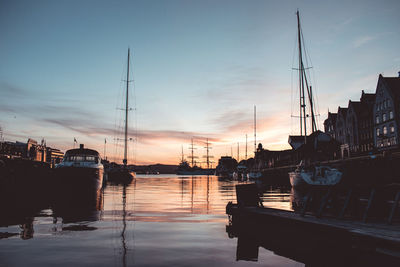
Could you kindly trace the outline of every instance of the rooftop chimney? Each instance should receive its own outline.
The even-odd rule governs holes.
[[[84,144],[80,144],[80,149],[84,149]]]

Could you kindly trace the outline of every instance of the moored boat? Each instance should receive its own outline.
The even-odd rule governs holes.
[[[81,143],[80,148],[68,150],[65,154],[62,162],[55,166],[55,177],[58,185],[62,185],[60,189],[68,189],[88,191],[97,191],[101,189],[103,182],[104,167],[103,167],[99,153],[95,150],[85,148]]]
[[[340,182],[342,176],[342,172],[334,168],[327,166],[311,166],[307,167],[303,165],[303,160],[297,167],[295,171],[289,173],[290,182],[293,187],[297,187],[305,185],[318,185],[323,186],[334,185]]]
[[[123,165],[115,165],[107,169],[107,180],[113,183],[124,184],[130,184],[137,174],[129,168],[128,163],[128,128],[129,130],[128,123],[128,111],[130,111],[129,104],[129,86],[130,78],[129,80],[130,58],[130,49],[128,49],[127,64],[126,88],[125,104],[125,108],[123,109],[125,113],[124,148],[124,152]]]
[[[320,158],[319,155],[332,144],[333,140],[330,136],[318,130],[315,116],[314,103],[314,99],[312,87],[307,76],[306,69],[303,62],[303,55],[302,46],[304,43],[301,30],[299,13],[297,10],[298,34],[298,45],[299,65],[297,70],[299,71],[300,117],[300,135],[296,136],[289,136],[289,142],[293,149],[297,151],[301,155],[303,159],[297,167],[295,171],[288,173],[292,187],[298,187],[304,185],[319,185],[323,186],[336,184],[341,180],[342,174],[339,170],[325,165],[319,165]],[[311,128],[311,134],[307,136],[307,127]],[[308,125],[307,120],[311,120]]]

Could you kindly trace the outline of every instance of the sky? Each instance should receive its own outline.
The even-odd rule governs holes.
[[[323,130],[323,123],[328,111],[337,111],[338,106],[347,106],[349,100],[359,100],[362,91],[374,93],[379,74],[390,77],[397,76],[400,69],[400,2],[395,0],[371,1],[281,1],[190,0],[96,1],[10,1],[0,0],[0,124],[3,140],[25,142],[29,137],[39,141],[45,139],[48,146],[66,151],[74,146],[74,140],[98,151],[109,159],[120,162],[122,155],[119,131],[123,122],[122,112],[124,97],[128,46],[131,51],[130,104],[130,163],[143,164],[164,163],[179,164],[182,149],[187,157],[192,137],[197,148],[195,152],[201,162],[206,152],[204,146],[208,137],[215,162],[222,155],[233,155],[236,159],[239,145],[239,159],[245,159],[246,133],[248,137],[248,158],[254,153],[254,104],[257,108],[257,143],[261,142],[264,148],[273,150],[288,149],[288,135],[298,133],[296,89],[297,25],[295,11],[299,10],[303,34],[307,51],[313,89],[317,99],[319,128]]]

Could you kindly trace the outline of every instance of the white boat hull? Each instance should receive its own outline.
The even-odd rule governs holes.
[[[334,168],[331,168],[327,166],[321,166],[319,167],[315,167],[314,170],[310,170],[298,169],[293,172],[289,172],[289,177],[292,187],[298,187],[304,185],[314,185],[325,186],[334,185],[340,182],[342,176],[342,172]]]

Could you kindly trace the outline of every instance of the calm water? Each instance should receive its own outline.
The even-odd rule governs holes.
[[[0,266],[90,266],[129,266],[133,265],[144,266],[232,266],[264,265],[271,266],[304,266],[302,264],[277,255],[261,247],[258,250],[258,261],[237,260],[237,238],[229,238],[226,229],[228,218],[225,212],[225,207],[229,200],[236,202],[235,185],[240,182],[219,179],[213,176],[180,177],[176,176],[156,175],[152,176],[138,176],[134,182],[128,186],[107,185],[98,196],[83,197],[70,192],[61,199],[47,203],[43,199],[37,209],[31,207],[35,196],[25,199],[26,205],[10,208],[1,211],[0,230]],[[265,206],[290,209],[290,191],[266,188],[263,199]]]

